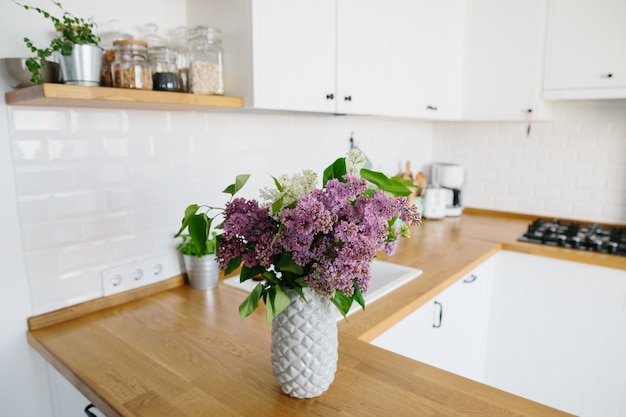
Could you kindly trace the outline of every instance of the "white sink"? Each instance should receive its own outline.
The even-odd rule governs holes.
[[[370,282],[368,291],[364,296],[366,308],[368,304],[392,291],[402,285],[422,274],[422,270],[388,262],[373,260],[371,268],[371,274],[372,278]],[[224,284],[250,293],[259,282],[248,280],[243,283],[239,283],[239,275],[223,280]],[[355,302],[347,315],[349,315],[362,308]],[[337,310],[338,320],[343,318]]]

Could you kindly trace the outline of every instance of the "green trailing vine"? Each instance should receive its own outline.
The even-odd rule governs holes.
[[[46,60],[56,52],[60,53],[65,56],[70,55],[75,44],[86,44],[98,46],[100,38],[96,33],[96,25],[92,19],[84,19],[73,15],[64,8],[61,3],[51,0],[51,2],[63,12],[62,18],[59,18],[40,8],[23,4],[15,0],[13,2],[26,10],[33,10],[52,22],[58,36],[51,40],[50,45],[46,48],[40,48],[35,45],[30,38],[26,37],[24,39],[25,44],[34,55],[26,61],[26,65],[32,75],[31,82],[39,85],[44,81],[40,71],[46,68]]]

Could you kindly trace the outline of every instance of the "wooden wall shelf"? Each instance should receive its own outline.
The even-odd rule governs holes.
[[[189,111],[207,111],[225,109],[238,109],[243,107],[243,99],[239,97],[208,95],[200,95],[184,93],[102,87],[91,87],[49,83],[35,85],[9,92],[5,96],[6,104],[14,106],[38,106],[131,109]]]

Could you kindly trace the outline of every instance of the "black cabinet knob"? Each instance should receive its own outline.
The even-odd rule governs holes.
[[[613,74],[612,73],[608,73],[607,76],[607,78],[612,78],[613,76]]]
[[[344,99],[344,101],[351,101],[352,99],[352,97],[350,96],[345,96]]]
[[[333,100],[334,98],[334,94],[330,93],[332,94],[327,94],[326,97],[327,100]]]

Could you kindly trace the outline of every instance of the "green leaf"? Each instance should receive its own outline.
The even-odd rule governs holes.
[[[196,204],[191,204],[185,209],[184,216],[181,222],[181,227],[174,237],[178,237],[185,229],[188,225],[190,220],[196,213],[200,206]]]
[[[355,280],[353,280],[354,290],[354,294],[351,298],[358,303],[362,308],[363,309],[365,309],[365,301],[362,294],[359,286]]]
[[[283,192],[284,190],[284,188],[278,179],[272,176],[272,178],[276,187],[279,192]]]
[[[273,306],[274,316],[278,315],[292,302],[287,295],[282,289],[282,287],[275,287],[276,292]]]
[[[265,273],[265,269],[261,266],[248,267],[244,264],[242,267],[240,275],[240,282],[244,282],[255,277],[259,275],[262,275],[264,271]]]
[[[263,290],[263,284],[258,284],[252,291],[249,295],[242,303],[239,307],[239,313],[242,320],[254,312],[258,306],[259,301],[262,296]]]
[[[231,195],[231,197],[235,195],[238,191],[242,189],[243,187],[247,182],[250,176],[249,174],[241,174],[236,176],[236,178],[235,183],[228,186],[223,190],[223,192]]]
[[[276,264],[276,268],[280,271],[289,272],[293,273],[300,276],[303,272],[303,268],[297,264],[293,261],[292,256],[290,252],[282,252],[280,257]]]
[[[365,179],[379,188],[384,191],[392,194],[395,196],[407,196],[411,194],[411,190],[401,181],[397,178],[390,178],[381,172],[373,171],[363,168],[360,172],[361,177]]]
[[[284,196],[281,196],[279,199],[272,203],[271,207],[272,213],[277,213],[282,207],[284,200]]]
[[[198,249],[199,253],[205,253],[207,248],[207,239],[208,235],[207,230],[207,223],[206,216],[203,212],[203,214],[196,214],[190,218],[188,226],[189,234],[193,243]]]
[[[336,290],[334,295],[331,300],[339,310],[342,314],[345,319],[349,311],[352,303],[352,298],[346,297],[340,290]]]
[[[237,256],[237,257],[230,259],[227,263],[226,267],[224,271],[224,274],[229,274],[236,270],[238,268],[242,261],[241,256]]]
[[[337,179],[343,182],[344,181],[343,177],[347,172],[345,158],[339,158],[334,161],[331,165],[326,168],[323,173],[323,185],[325,186],[328,181],[332,179]]]

